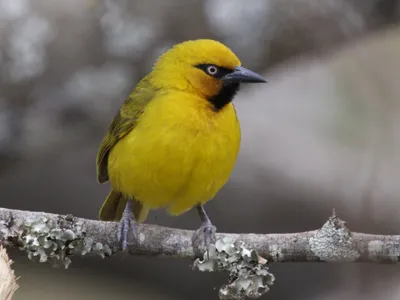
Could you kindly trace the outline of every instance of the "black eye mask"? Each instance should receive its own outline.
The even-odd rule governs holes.
[[[220,79],[226,75],[233,72],[234,70],[222,67],[217,66],[212,64],[199,64],[195,66],[195,67],[202,70],[208,75],[209,75],[218,79]],[[214,73],[210,73],[209,70],[211,68],[215,68],[216,72]]]

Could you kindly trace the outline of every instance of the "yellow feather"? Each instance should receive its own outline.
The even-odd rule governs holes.
[[[100,147],[97,158],[97,178],[100,183],[110,181],[112,188],[99,213],[100,219],[107,220],[119,220],[128,198],[133,198],[133,209],[137,222],[143,221],[146,217],[148,210],[165,207],[170,214],[176,215],[182,214],[198,204],[203,204],[212,199],[228,180],[236,161],[240,146],[240,128],[234,107],[230,101],[237,89],[227,96],[227,101],[219,107],[212,103],[214,97],[220,96],[224,85],[220,77],[212,76],[199,66],[212,64],[229,73],[242,64],[233,52],[221,43],[211,40],[198,40],[181,43],[175,46],[162,55],[155,64],[151,73],[141,80],[115,117]]]
[[[187,211],[198,203],[204,204],[214,196],[227,181],[234,166],[240,145],[240,130],[233,105],[229,104],[222,111],[216,112],[212,110],[208,103],[191,94],[175,91],[158,97],[148,104],[135,129],[122,138],[114,147],[110,153],[108,163],[108,170],[111,184],[115,189],[139,199],[147,207],[151,209],[167,206],[170,214],[177,215]]]

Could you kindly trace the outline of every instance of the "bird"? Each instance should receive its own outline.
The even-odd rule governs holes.
[[[263,83],[267,81],[258,74],[241,66],[240,60],[232,50],[219,41],[208,39],[186,40],[175,45],[159,56],[149,73],[139,81],[114,117],[102,142],[98,151],[96,161],[97,181],[102,184],[109,181],[111,188],[99,211],[99,219],[105,221],[119,221],[117,237],[124,251],[128,247],[128,232],[132,233],[134,241],[138,242],[137,224],[145,221],[150,210],[165,209],[170,216],[178,216],[196,207],[202,225],[195,231],[192,241],[196,247],[203,242],[208,248],[215,239],[215,228],[203,206],[214,197],[228,181],[237,159],[240,148],[241,138],[240,124],[232,101],[239,90],[241,83]]]

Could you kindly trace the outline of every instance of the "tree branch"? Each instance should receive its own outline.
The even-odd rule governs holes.
[[[251,246],[262,256],[271,262],[319,262],[323,261],[330,262],[365,262],[396,263],[400,261],[400,235],[378,235],[350,232],[342,221],[338,217],[332,216],[321,229],[306,232],[277,234],[249,234],[216,233],[217,240],[225,237],[242,241],[246,244]],[[129,245],[129,253],[153,256],[168,256],[184,258],[193,258],[195,254],[190,241],[195,231],[171,228],[148,224],[139,224],[138,229],[140,245]],[[112,249],[118,248],[116,234],[118,227],[117,222],[106,222],[72,217],[71,215],[63,216],[55,214],[0,208],[0,231],[3,232],[12,216],[14,223],[22,223],[27,220],[32,220],[42,217],[57,222],[62,219],[69,220],[73,223],[81,223],[87,237],[91,237],[95,241],[107,245]],[[3,234],[0,238],[1,242],[8,237]]]
[[[400,259],[400,235],[376,235],[352,232],[348,229],[343,221],[334,214],[320,229],[306,232],[283,234],[242,234],[216,233],[217,242],[208,252],[196,253],[192,246],[192,238],[194,231],[144,224],[138,226],[139,244],[130,244],[128,250],[130,254],[187,258],[197,258],[194,263],[194,268],[204,271],[226,270],[230,272],[230,283],[220,289],[220,299],[242,299],[246,296],[256,298],[267,291],[275,279],[266,266],[266,261],[273,262],[354,262],[397,263]],[[29,257],[42,262],[49,261],[60,261],[67,267],[71,261],[70,257],[74,255],[85,255],[90,252],[98,254],[104,257],[120,251],[116,236],[118,226],[117,222],[106,222],[40,212],[34,212],[0,208],[0,241],[9,246],[17,246],[26,251]]]

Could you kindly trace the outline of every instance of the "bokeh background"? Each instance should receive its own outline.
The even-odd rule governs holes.
[[[236,52],[245,66],[262,73],[270,83],[244,87],[235,100],[243,132],[243,142],[237,165],[229,183],[207,207],[210,216],[221,232],[294,232],[319,228],[335,209],[352,230],[388,234],[400,233],[400,2],[396,0],[208,0],[204,1],[186,0],[0,0],[0,202],[2,207],[72,214],[93,219],[110,187],[96,184],[95,176],[95,156],[103,135],[116,111],[140,78],[149,71],[156,57],[171,45],[187,39],[212,38],[224,42]],[[190,270],[190,261],[139,257],[119,257],[103,260],[96,258],[75,259],[68,270],[54,269],[48,265],[34,264],[14,250],[11,254],[21,287],[14,296],[14,300],[31,299],[121,299],[216,299],[219,286],[227,280],[227,274],[197,273]],[[292,264],[271,264],[277,280],[271,291],[263,299],[398,299],[400,295],[400,269],[394,265]],[[162,211],[151,212],[148,222],[170,226],[193,229],[198,227],[199,221],[194,211],[178,218],[169,217]]]

